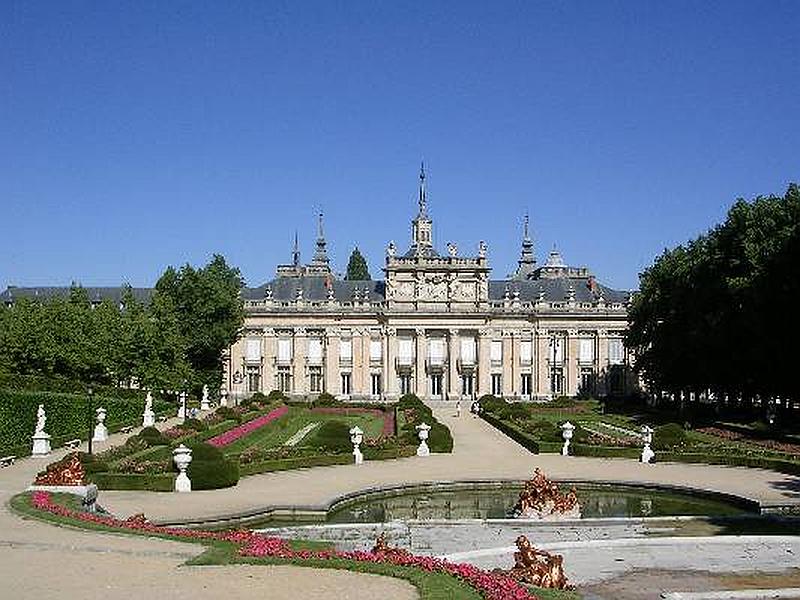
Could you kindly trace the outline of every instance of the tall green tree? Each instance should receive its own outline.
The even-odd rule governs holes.
[[[369,272],[366,260],[357,247],[355,247],[349,259],[346,275],[345,279],[356,281],[371,280],[371,276]]]
[[[169,266],[157,283],[152,301],[154,313],[160,322],[176,325],[185,343],[187,361],[194,374],[195,384],[201,385],[206,383],[217,388],[221,382],[222,353],[236,340],[244,320],[244,311],[240,293],[243,283],[239,270],[228,265],[222,256],[216,254],[204,268],[196,269],[187,264],[178,271]]]

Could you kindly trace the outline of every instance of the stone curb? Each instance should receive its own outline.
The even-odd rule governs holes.
[[[665,592],[661,594],[661,598],[665,600],[759,600],[800,598],[800,588],[782,588],[780,589],[764,589],[734,590],[699,592]]]

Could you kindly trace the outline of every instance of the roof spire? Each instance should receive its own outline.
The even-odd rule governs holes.
[[[529,233],[529,215],[526,210],[523,221],[523,236],[521,254],[518,263],[518,267],[514,275],[515,279],[528,279],[533,273],[535,269],[536,261],[534,253],[534,245]]]
[[[297,229],[295,232],[293,250],[292,254],[293,264],[296,268],[300,266],[300,256],[298,234]]]
[[[323,214],[321,210],[318,215],[318,228],[315,252],[311,264],[315,267],[321,267],[327,270],[329,267],[329,261],[326,250],[326,242],[323,229]]]
[[[419,216],[427,218],[427,202],[425,184],[425,179],[424,160],[421,164],[420,174],[419,177],[420,181],[419,188],[419,197],[418,201],[419,205]]]

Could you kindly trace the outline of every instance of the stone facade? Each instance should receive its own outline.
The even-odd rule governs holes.
[[[280,389],[291,396],[312,397],[324,391],[340,398],[395,399],[408,391],[429,399],[468,399],[490,393],[512,399],[549,399],[559,396],[623,394],[634,384],[621,338],[627,325],[627,304],[631,294],[603,287],[586,268],[568,267],[554,249],[543,266],[537,266],[526,216],[520,261],[515,274],[506,280],[491,280],[487,246],[480,241],[474,255],[461,255],[453,244],[447,244],[447,254],[439,255],[433,244],[433,223],[428,214],[424,171],[420,174],[418,215],[413,219],[410,250],[400,256],[393,242],[387,246],[383,281],[346,281],[335,278],[329,266],[321,219],[313,261],[301,266],[296,244],[291,265],[279,265],[275,279],[261,286],[243,290],[246,317],[242,335],[226,355],[224,384],[234,397]]]

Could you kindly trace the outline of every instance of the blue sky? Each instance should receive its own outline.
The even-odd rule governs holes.
[[[494,278],[512,271],[518,256],[522,215],[529,210],[539,260],[556,244],[570,264],[589,266],[603,282],[622,288],[636,287],[639,273],[662,250],[695,236],[719,221],[735,198],[784,192],[790,181],[800,181],[797,142],[800,131],[800,5],[796,2],[344,2],[0,2],[0,195],[2,222],[0,289],[8,285],[65,285],[74,280],[87,285],[152,285],[167,264],[205,263],[213,252],[222,253],[255,286],[272,277],[277,263],[288,261],[295,228],[299,231],[304,260],[311,259],[317,210],[324,210],[330,253],[339,271],[356,243],[366,255],[374,277],[379,274],[388,240],[408,246],[420,159],[426,162],[435,240],[439,248],[453,240],[463,252],[476,253],[478,240],[487,240]]]

